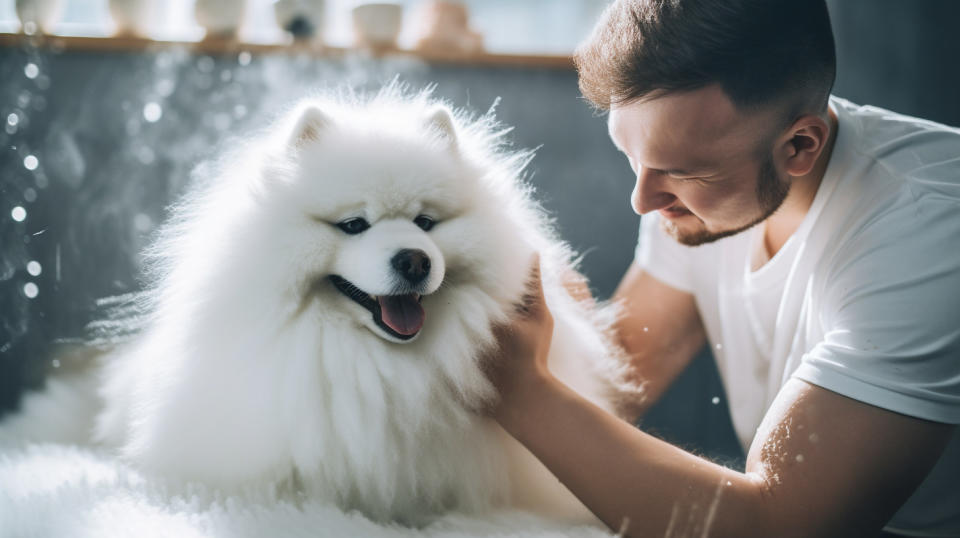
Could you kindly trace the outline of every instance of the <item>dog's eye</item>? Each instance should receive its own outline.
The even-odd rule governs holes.
[[[432,229],[436,222],[430,217],[425,215],[420,215],[414,219],[414,223],[424,231],[428,231]]]
[[[357,217],[358,218],[353,218],[347,219],[336,224],[339,229],[350,235],[360,234],[370,228],[370,224],[365,219]]]

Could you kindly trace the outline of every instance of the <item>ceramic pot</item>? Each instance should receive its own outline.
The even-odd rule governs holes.
[[[421,14],[422,18],[420,22],[420,36],[417,40],[416,48],[425,52],[439,54],[475,54],[483,51],[483,35],[469,27],[469,13],[466,5],[461,2],[449,0],[433,0],[426,4]]]

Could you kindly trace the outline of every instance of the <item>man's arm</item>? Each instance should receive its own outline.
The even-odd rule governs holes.
[[[953,426],[911,418],[858,402],[795,379],[786,384],[770,409],[749,452],[745,474],[713,464],[648,435],[588,402],[551,376],[545,365],[553,322],[539,291],[527,318],[514,323],[501,347],[513,360],[504,362],[494,378],[501,390],[501,401],[495,412],[499,423],[538,457],[586,506],[615,531],[624,528],[629,536],[874,536],[928,473],[952,434]]]
[[[634,262],[628,270],[615,293],[614,300],[621,305],[622,310],[616,326],[618,341],[630,357],[631,381],[644,386],[644,400],[633,410],[636,416],[626,418],[637,418],[659,399],[680,373],[686,368],[705,342],[705,332],[693,295],[668,286],[647,273]]]
[[[613,530],[626,529],[627,536],[729,536],[733,537],[806,536],[875,536],[931,469],[951,436],[952,426],[911,418],[857,402],[798,380],[790,381],[779,394],[750,450],[745,474],[723,468],[652,437],[596,407],[555,380],[544,378],[539,385],[529,387],[525,400],[501,416],[500,423],[543,462],[586,506]]]

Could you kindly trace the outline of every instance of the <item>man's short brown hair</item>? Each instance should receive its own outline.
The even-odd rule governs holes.
[[[578,70],[581,93],[598,108],[605,109],[675,91],[687,91],[718,84],[738,108],[756,107],[774,103],[785,103],[792,114],[824,111],[835,77],[836,63],[833,35],[825,0],[618,0],[607,8],[589,39],[578,48],[574,59]]]

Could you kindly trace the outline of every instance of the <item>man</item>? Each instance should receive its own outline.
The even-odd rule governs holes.
[[[500,331],[500,358],[491,377],[503,396],[493,415],[606,524],[631,536],[875,536],[882,531],[913,536],[960,536],[960,315],[960,131],[830,97],[835,69],[833,38],[824,0],[773,2],[766,0],[618,0],[606,12],[593,35],[576,56],[583,95],[609,113],[609,134],[637,174],[631,205],[643,218],[638,254],[615,295],[625,308],[617,331],[652,404],[708,339],[713,344],[738,435],[748,451],[745,473],[723,468],[647,435],[596,408],[554,379],[544,365],[553,323],[539,292],[526,318]]]

